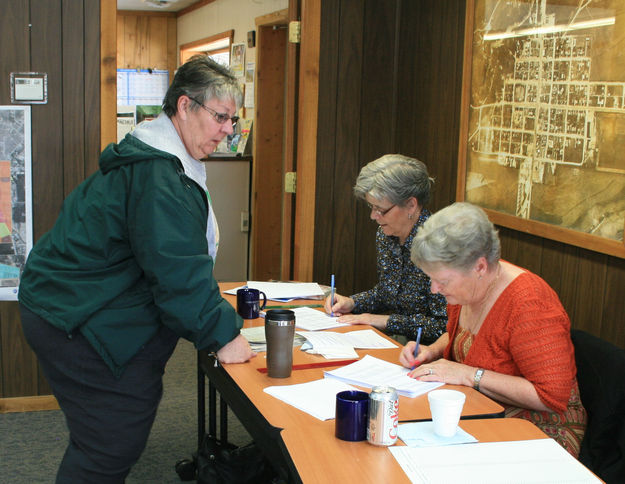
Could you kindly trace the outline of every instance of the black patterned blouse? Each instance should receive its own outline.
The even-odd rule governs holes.
[[[418,327],[423,327],[421,341],[425,344],[430,344],[446,331],[447,318],[446,309],[446,300],[442,295],[430,293],[430,278],[413,264],[410,258],[411,244],[419,229],[431,214],[425,208],[402,246],[399,242],[399,238],[395,236],[386,236],[380,226],[377,231],[376,239],[378,282],[372,289],[351,296],[355,303],[352,313],[390,314],[386,329],[386,333],[403,335],[415,341]]]

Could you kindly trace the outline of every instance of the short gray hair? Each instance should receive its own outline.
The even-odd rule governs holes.
[[[500,240],[494,226],[482,209],[472,204],[465,202],[457,202],[432,215],[419,230],[412,243],[411,254],[411,259],[416,266],[427,269],[439,265],[462,271],[470,270],[480,257],[485,257],[490,267],[500,259]]]
[[[386,198],[393,204],[401,204],[412,197],[416,198],[420,206],[424,206],[429,202],[431,189],[434,179],[429,177],[426,165],[417,159],[399,154],[387,154],[365,165],[361,170],[354,186],[354,194],[357,198],[364,199],[368,195],[380,200]]]
[[[237,112],[242,104],[242,92],[240,84],[229,68],[216,62],[206,55],[198,54],[190,58],[186,63],[179,67],[165,96],[162,107],[164,112],[170,117],[176,114],[178,100],[183,94],[203,105],[209,99],[216,98],[220,100],[231,100],[235,103]],[[199,105],[194,102],[189,109],[194,110],[201,109]]]

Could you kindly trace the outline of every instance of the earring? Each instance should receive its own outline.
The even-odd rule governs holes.
[[[412,219],[412,214],[409,214],[408,217],[410,219]]]

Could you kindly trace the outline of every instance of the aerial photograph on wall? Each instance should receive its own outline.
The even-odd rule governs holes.
[[[625,2],[618,0],[475,0],[469,121],[467,141],[465,199],[492,210],[602,237],[622,241],[625,224]]]
[[[30,125],[30,106],[0,106],[0,300],[17,300],[20,275],[32,245],[32,219]]]

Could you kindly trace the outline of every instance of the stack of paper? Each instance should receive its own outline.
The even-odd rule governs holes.
[[[293,309],[295,316],[295,323],[298,328],[310,331],[314,331],[335,328],[348,325],[347,323],[338,323],[338,318],[329,316],[329,315],[321,311],[307,307],[299,307]]]
[[[400,366],[374,357],[367,355],[360,360],[354,363],[334,370],[324,372],[324,377],[338,379],[346,383],[352,384],[368,388],[372,388],[376,386],[389,386],[395,388],[398,394],[410,397],[414,397],[428,392],[443,385],[443,382],[424,382],[416,380],[408,376],[409,370]]]
[[[264,292],[268,299],[284,302],[296,299],[323,299],[324,293],[318,283],[303,283],[275,282],[247,281],[247,285],[224,291],[226,293],[236,295],[236,291],[243,287],[252,288]]]
[[[305,383],[282,386],[271,386],[264,389],[265,392],[321,420],[326,420],[335,418],[336,394],[342,391],[358,389],[336,380],[321,379]]]
[[[348,333],[322,332],[298,331],[297,334],[305,338],[306,342],[302,346],[302,350],[312,354],[320,354],[329,359],[334,358],[359,358],[354,348],[363,349],[384,349],[396,348],[396,344],[381,336],[371,329],[346,332]]]
[[[250,345],[251,349],[255,352],[266,351],[265,326],[258,326],[257,327],[253,327],[241,329],[241,333],[246,339]],[[302,345],[305,341],[305,338],[296,334],[294,338],[294,342],[293,345],[294,347]]]

